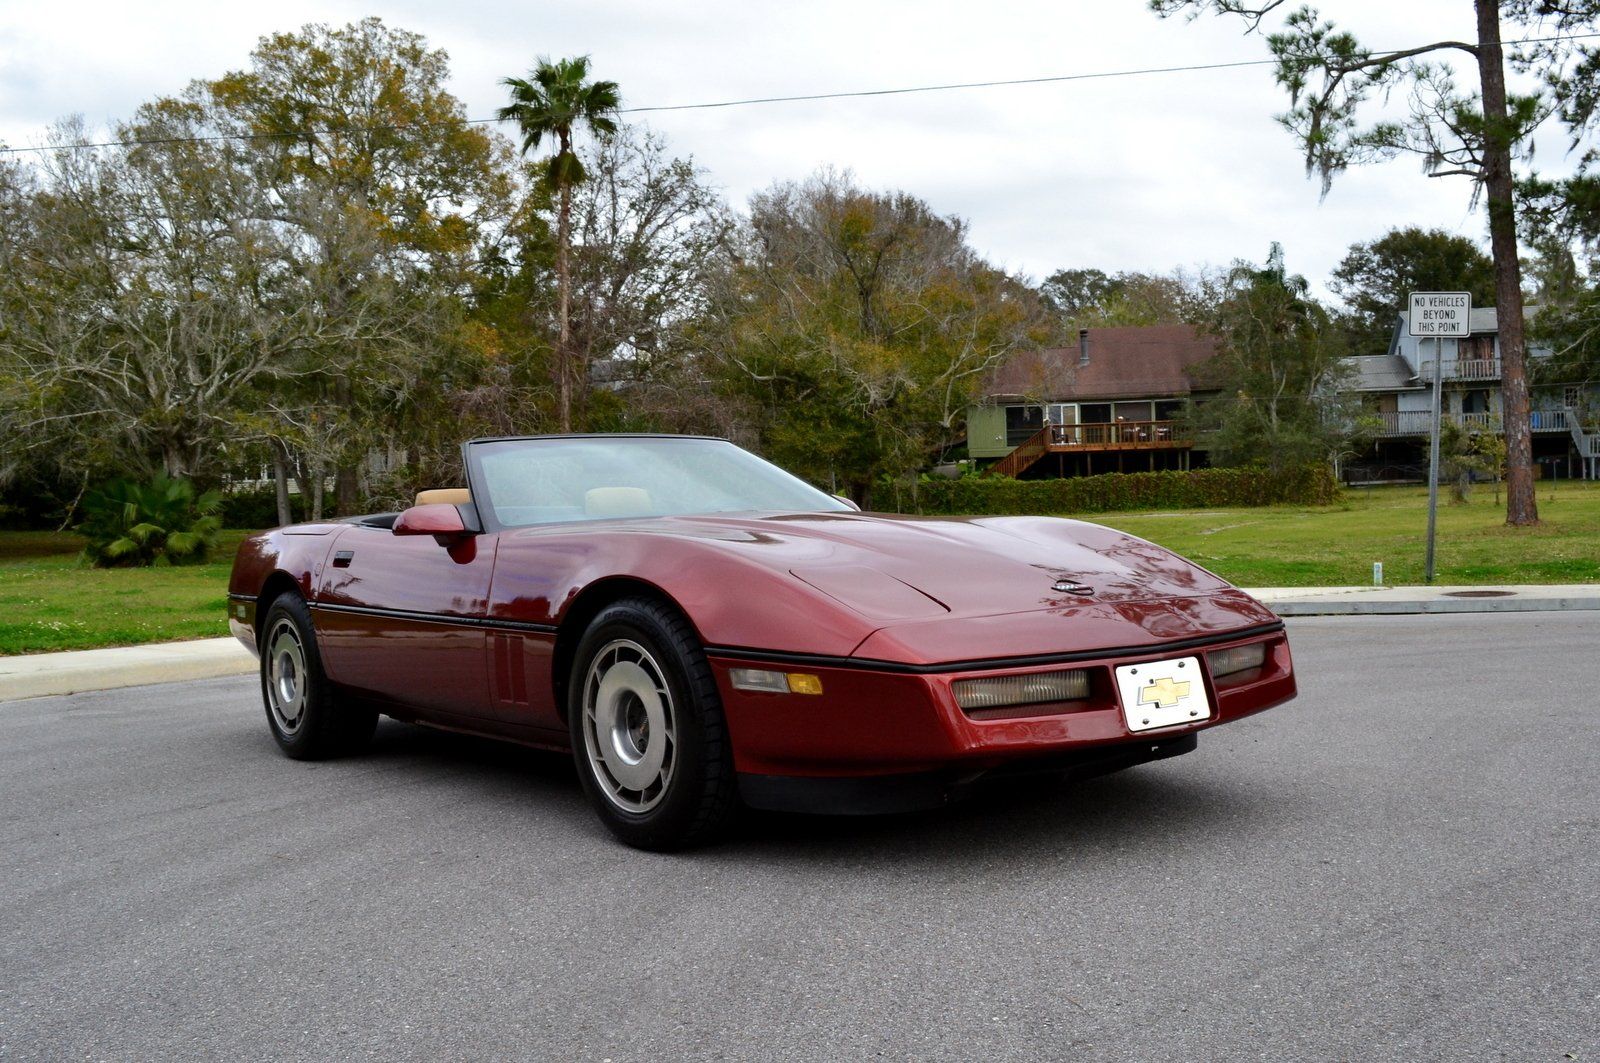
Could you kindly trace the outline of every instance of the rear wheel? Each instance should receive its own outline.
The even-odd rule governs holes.
[[[637,848],[665,851],[710,841],[730,824],[738,804],[726,726],[710,668],[689,624],[668,606],[646,599],[630,599],[610,605],[596,617],[579,645],[569,686],[568,717],[575,762],[586,792],[602,821],[619,839]]]
[[[263,698],[270,729],[282,752],[294,759],[321,759],[356,752],[366,744],[375,729],[378,714],[340,699],[323,672],[309,609],[298,594],[283,594],[270,605],[262,628],[260,670]]]

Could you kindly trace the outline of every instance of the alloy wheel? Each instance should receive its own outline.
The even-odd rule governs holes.
[[[671,782],[677,759],[676,711],[664,671],[650,652],[637,642],[620,638],[605,644],[594,657],[584,679],[582,733],[587,761],[606,798],[621,810],[636,814],[648,812],[661,802]]]

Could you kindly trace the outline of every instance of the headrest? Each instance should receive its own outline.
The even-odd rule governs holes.
[[[439,504],[466,505],[471,503],[470,491],[461,487],[448,489],[435,489],[419,491],[416,495],[414,505]]]
[[[645,489],[634,487],[605,487],[588,490],[585,494],[585,512],[587,516],[602,518],[627,517],[651,515],[654,509],[650,495]]]

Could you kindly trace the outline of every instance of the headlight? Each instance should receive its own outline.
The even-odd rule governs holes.
[[[1267,643],[1258,642],[1247,645],[1209,652],[1207,656],[1213,679],[1248,670],[1262,667],[1264,663]]]
[[[955,680],[953,690],[958,705],[964,709],[986,709],[1010,706],[1083,699],[1090,695],[1089,675],[1086,670],[1035,673],[989,678]]]

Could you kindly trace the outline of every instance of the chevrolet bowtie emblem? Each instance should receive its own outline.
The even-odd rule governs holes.
[[[1154,705],[1158,708],[1164,709],[1174,707],[1183,699],[1190,695],[1191,681],[1176,681],[1167,676],[1159,679],[1151,681],[1140,689],[1138,701],[1140,705]]]

